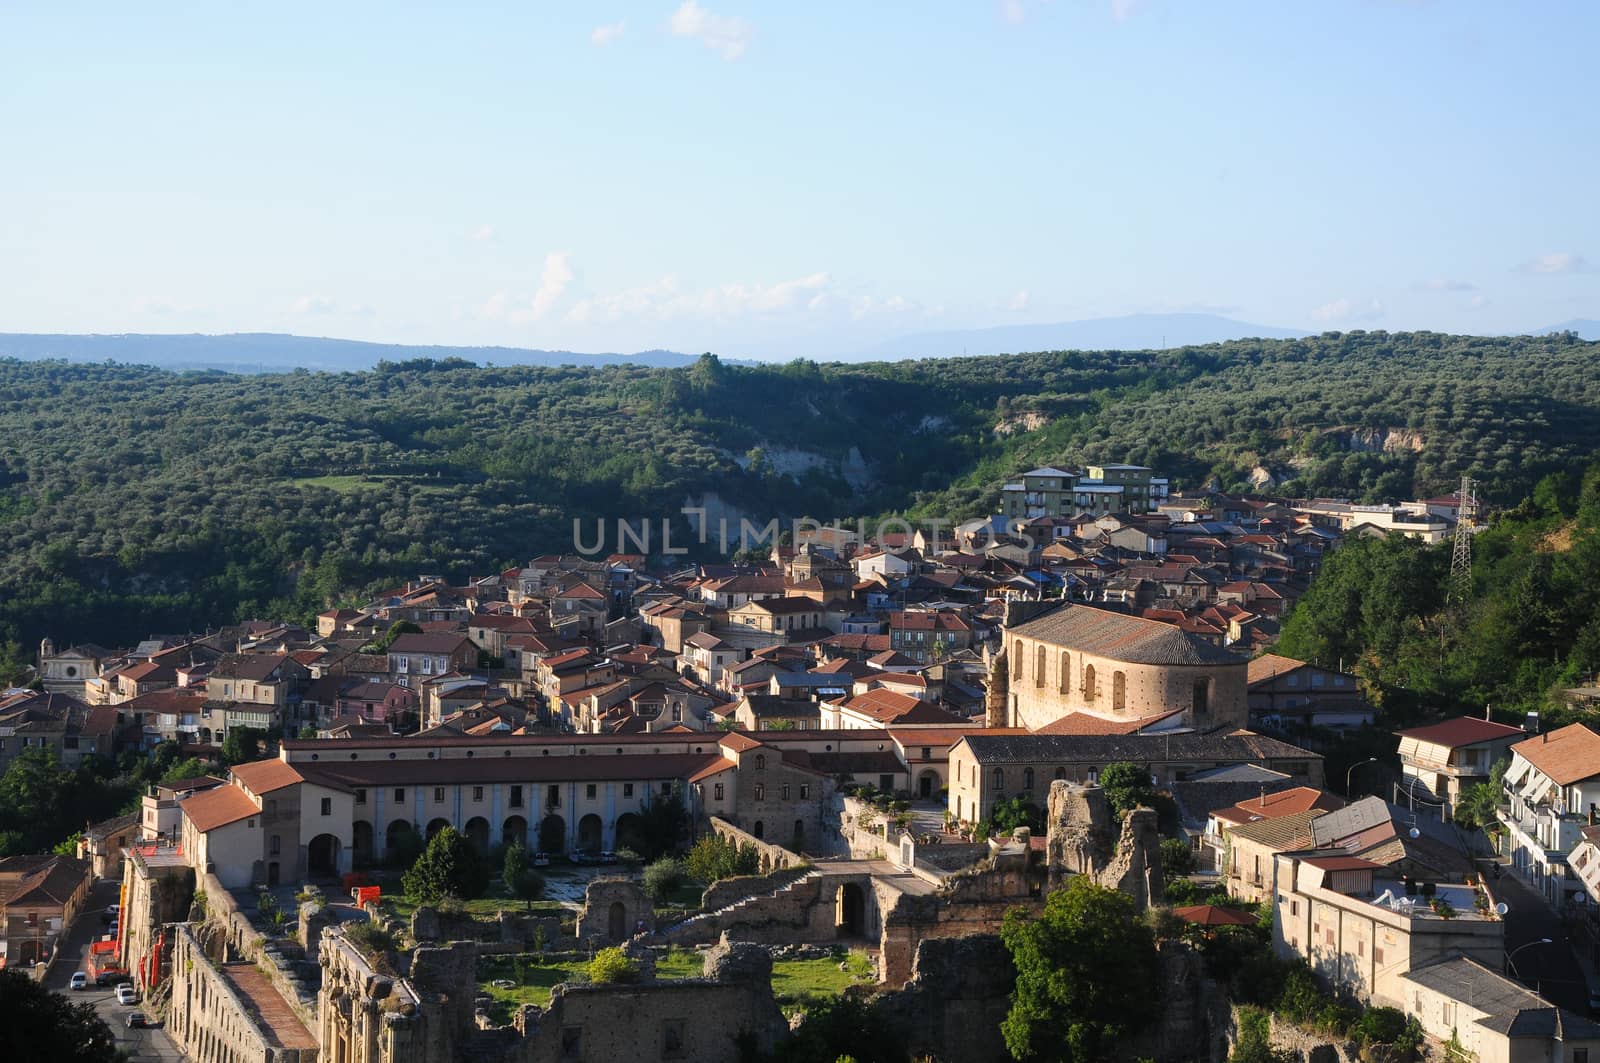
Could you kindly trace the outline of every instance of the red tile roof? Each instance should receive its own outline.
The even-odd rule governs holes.
[[[227,785],[196,793],[180,802],[179,807],[187,819],[201,832],[207,832],[258,814],[259,810],[254,801],[238,786]]]
[[[1525,738],[1525,732],[1516,727],[1474,717],[1464,716],[1438,723],[1396,732],[1400,737],[1451,748],[1515,736]]]

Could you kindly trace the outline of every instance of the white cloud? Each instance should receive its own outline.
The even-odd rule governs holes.
[[[1026,10],[1021,0],[998,0],[999,14],[1006,23],[1013,25],[1018,25],[1025,21],[1027,14]]]
[[[591,44],[598,47],[604,47],[612,43],[622,36],[626,29],[626,20],[615,23],[597,26],[590,34]]]
[[[1570,252],[1562,252],[1543,255],[1524,264],[1519,268],[1524,272],[1543,274],[1566,274],[1588,272],[1589,265],[1582,255]]]
[[[539,287],[532,298],[530,310],[513,313],[515,319],[541,319],[563,295],[574,276],[570,264],[570,254],[565,251],[555,251],[546,256]]]
[[[672,35],[699,40],[704,46],[718,52],[727,60],[735,60],[743,54],[754,34],[754,28],[745,20],[735,16],[719,16],[702,7],[693,0],[684,0],[669,19],[668,26]]]
[[[1007,304],[1007,309],[1014,312],[1019,312],[1027,309],[1030,302],[1031,296],[1029,290],[1025,289],[1021,289],[1013,295]]]
[[[1381,317],[1384,312],[1384,304],[1375,298],[1363,301],[1341,298],[1325,304],[1312,311],[1312,317],[1325,322],[1336,322],[1370,320]]]
[[[656,282],[609,295],[597,295],[584,297],[575,302],[566,315],[569,321],[582,324],[616,321],[626,318],[654,314],[666,302],[677,295],[676,279],[671,275],[666,275]]]
[[[492,225],[486,224],[482,224],[475,229],[471,235],[472,240],[479,242],[484,242],[493,238],[495,231]]]
[[[1434,278],[1421,283],[1425,290],[1444,292],[1469,292],[1477,290],[1477,286],[1471,282],[1442,278]]]
[[[333,312],[336,308],[334,301],[324,296],[306,294],[299,297],[291,304],[291,311],[297,314],[323,314]]]

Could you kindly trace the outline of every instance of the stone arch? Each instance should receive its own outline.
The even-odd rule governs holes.
[[[1067,780],[1067,772],[1065,767],[1058,767],[1054,770],[1053,777],[1054,780]]]
[[[638,815],[634,813],[625,813],[618,817],[614,828],[615,844],[618,849],[627,848],[636,852],[641,851],[644,841],[641,831],[641,821]]]
[[[932,798],[939,786],[939,777],[936,771],[928,769],[919,773],[917,794],[924,799]]]
[[[312,838],[307,847],[307,873],[313,877],[331,877],[339,874],[340,866],[341,843],[337,836],[330,833],[323,833]]]
[[[435,818],[428,823],[425,838],[429,841],[444,829],[451,826],[448,820],[441,818]]]
[[[415,833],[409,821],[404,819],[392,820],[387,826],[385,833],[385,845],[386,859],[392,860],[396,854],[407,847]]]
[[[614,943],[620,943],[628,938],[628,915],[626,906],[619,900],[611,903],[608,910],[608,939]]]
[[[1126,673],[1120,669],[1113,672],[1112,691],[1113,711],[1126,711]]]
[[[764,823],[761,819],[754,822],[752,832],[754,837],[759,840],[764,838]]]
[[[509,846],[515,842],[526,846],[527,842],[528,826],[526,819],[521,816],[514,815],[507,818],[502,825],[501,840],[503,844]]]
[[[802,849],[805,842],[805,824],[803,818],[796,818],[794,822],[793,840],[793,844],[796,849]]]
[[[602,845],[603,823],[600,816],[594,813],[590,813],[585,815],[579,820],[577,846],[579,850],[588,851],[599,851]]]
[[[862,936],[865,930],[865,895],[860,885],[854,882],[846,882],[838,892],[836,902],[836,929],[838,936],[847,938]]]
[[[565,850],[566,830],[564,819],[560,815],[550,814],[541,822],[539,830],[538,843],[539,850],[548,853],[560,853]]]
[[[998,766],[993,769],[992,778],[993,786],[997,795],[1004,792],[1005,784],[1005,774],[1003,768]]]
[[[489,822],[483,817],[477,816],[468,820],[462,832],[474,848],[481,855],[487,854],[489,842]]]
[[[352,824],[352,839],[351,852],[353,865],[363,867],[370,865],[374,855],[374,828],[372,822],[365,820],[355,820]]]
[[[1096,670],[1093,664],[1085,665],[1084,672],[1083,694],[1085,701],[1093,701],[1096,696]]]
[[[1208,716],[1210,711],[1212,683],[1210,677],[1204,677],[1194,680],[1192,688],[1192,714],[1196,719]]]
[[[1023,771],[1023,780],[1022,787],[1024,791],[1032,791],[1034,788],[1034,769],[1031,767],[1025,767]]]

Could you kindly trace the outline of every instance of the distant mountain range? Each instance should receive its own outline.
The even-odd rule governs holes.
[[[586,353],[492,346],[449,346],[392,344],[268,333],[205,334],[13,334],[0,334],[0,357],[141,364],[174,370],[220,370],[239,373],[281,372],[296,369],[354,371],[369,369],[381,361],[460,358],[480,364],[590,367],[617,364],[674,368],[692,364],[698,356],[659,349],[632,353]],[[1148,350],[1207,344],[1246,338],[1282,339],[1306,337],[1312,333],[1250,323],[1210,314],[1140,314],[1050,324],[1016,325],[914,334],[886,340],[862,350],[841,354],[817,353],[818,361],[884,361],[1061,350]],[[1571,330],[1590,342],[1600,340],[1600,319],[1577,319],[1529,332],[1534,335]],[[753,364],[753,360],[728,358],[731,363]]]
[[[443,359],[455,357],[481,364],[590,367],[613,364],[630,364],[651,367],[678,367],[693,363],[695,356],[656,349],[632,354],[592,354],[492,346],[466,347],[392,344],[267,333],[214,335],[194,334],[0,334],[0,357],[140,364],[175,370],[220,370],[239,373],[279,372],[298,368],[332,371],[368,370],[383,360],[395,362],[421,358]]]

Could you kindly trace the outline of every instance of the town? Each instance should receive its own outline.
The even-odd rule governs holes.
[[[737,561],[636,554],[538,556],[515,568],[453,580],[426,573],[302,624],[273,618],[148,638],[130,649],[42,641],[30,683],[0,693],[0,773],[128,757],[165,766],[126,815],[88,824],[56,851],[0,857],[0,958],[58,990],[85,997],[145,1055],[216,1063],[836,1059],[822,1017],[891,1032],[902,1059],[1023,1059],[1031,1034],[1012,1025],[1027,929],[1092,896],[1122,914],[1130,975],[1153,980],[1133,1019],[1106,1017],[1094,1034],[1105,1058],[1241,1059],[1266,1044],[1440,1054],[1440,1058],[1586,1060],[1600,1045],[1594,964],[1600,927],[1600,735],[1588,727],[1465,715],[1384,731],[1385,714],[1345,661],[1296,659],[1274,653],[1283,620],[1333,553],[1358,537],[1466,544],[1483,519],[1472,489],[1392,507],[1224,493],[1213,484],[1181,494],[1151,468],[1117,465],[1031,468],[1003,487],[999,512],[984,520],[890,532],[814,526]],[[1349,754],[1354,735],[1379,742],[1371,756]]]

